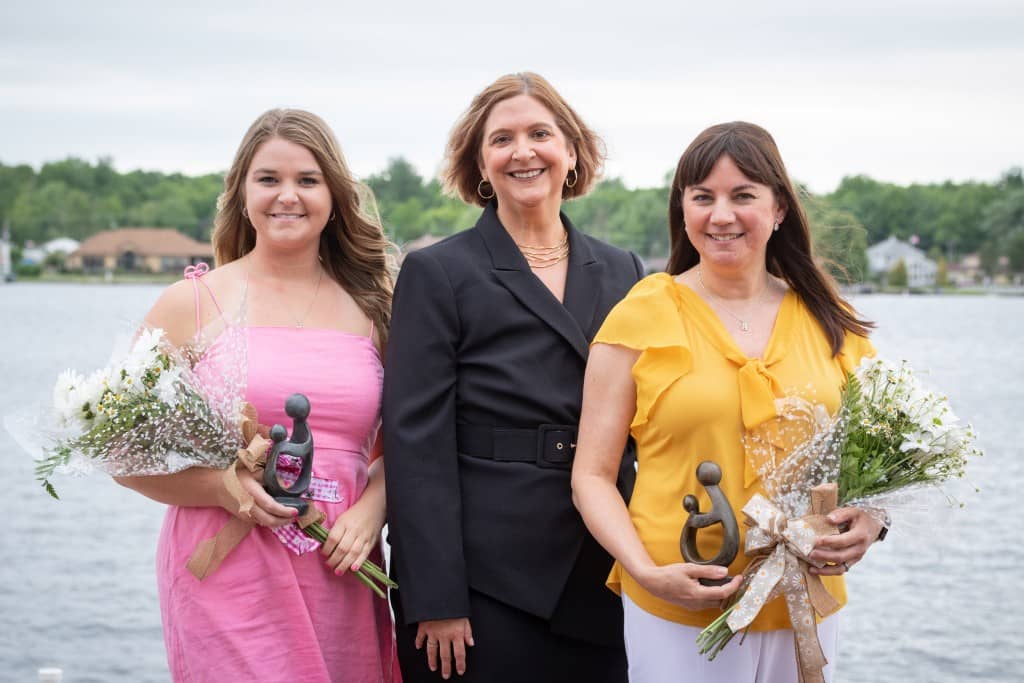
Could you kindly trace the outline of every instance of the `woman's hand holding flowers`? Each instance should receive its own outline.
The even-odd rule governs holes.
[[[327,557],[327,564],[338,574],[351,570],[356,570],[360,568],[380,539],[381,530],[385,521],[384,508],[362,498],[351,507],[339,516],[334,523],[320,551]]]
[[[876,517],[864,509],[853,507],[836,508],[828,516],[830,521],[845,530],[838,534],[824,536],[818,539],[815,549],[809,556],[809,560],[828,563],[822,567],[810,566],[810,573],[822,575],[839,575],[845,573],[863,558],[869,547],[878,539],[883,524]]]

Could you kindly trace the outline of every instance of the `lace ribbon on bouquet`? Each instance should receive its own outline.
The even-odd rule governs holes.
[[[748,627],[766,601],[784,594],[793,627],[800,682],[820,682],[825,661],[817,639],[814,615],[828,616],[838,607],[817,576],[808,572],[808,558],[818,538],[838,532],[824,516],[837,506],[855,507],[882,523],[895,503],[900,505],[902,523],[913,502],[926,492],[939,491],[939,485],[963,476],[969,458],[982,454],[975,444],[976,435],[971,425],[960,425],[945,396],[922,387],[907,364],[894,365],[881,359],[864,358],[853,372],[848,371],[836,415],[794,393],[774,400],[774,415],[754,426],[744,417],[747,431],[743,439],[747,472],[760,482],[764,495],[755,495],[743,509],[748,527],[746,553],[754,558],[744,573],[743,595],[697,636],[698,648],[712,660],[738,630]]]
[[[823,618],[839,610],[839,604],[824,587],[819,576],[809,572],[808,558],[818,538],[839,533],[837,526],[831,523],[826,515],[837,507],[837,488],[835,484],[823,484],[813,488],[810,494],[811,508],[808,514],[798,518],[787,518],[784,512],[759,494],[755,494],[742,509],[747,527],[745,553],[754,558],[744,573],[746,590],[727,620],[728,627],[735,633],[749,626],[765,604],[779,595],[784,594],[795,636],[794,640],[800,683],[824,683],[822,669],[827,662],[821,649],[817,634],[815,612]]]

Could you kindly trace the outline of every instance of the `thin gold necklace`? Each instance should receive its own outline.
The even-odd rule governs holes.
[[[749,305],[749,309],[745,318],[738,315],[731,310],[717,297],[707,288],[703,281],[701,268],[698,265],[697,272],[698,282],[701,288],[712,301],[739,323],[740,329],[743,333],[751,333],[751,329],[749,320],[754,308],[760,303],[769,289],[770,285],[770,280],[766,280],[765,286],[759,294]]]
[[[514,242],[520,250],[530,267],[538,269],[548,268],[556,265],[567,258],[569,252],[568,237],[568,233],[565,232],[561,241],[557,244],[553,246],[541,246],[525,245]]]
[[[316,286],[313,290],[313,296],[309,300],[309,304],[306,308],[306,312],[302,313],[302,317],[296,317],[290,305],[288,305],[288,299],[283,296],[277,297],[285,302],[285,308],[288,312],[288,316],[292,318],[295,323],[294,327],[301,329],[305,327],[306,318],[316,302],[316,295],[319,294],[319,285],[324,279],[324,269],[322,266],[316,279]]]

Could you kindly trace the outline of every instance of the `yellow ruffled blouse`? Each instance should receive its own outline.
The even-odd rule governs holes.
[[[660,565],[682,562],[679,538],[687,515],[681,503],[686,494],[696,495],[704,512],[710,508],[709,498],[696,478],[696,466],[705,459],[718,463],[724,473],[720,486],[734,508],[743,538],[746,534],[740,509],[754,493],[763,493],[755,466],[746,456],[742,437],[751,428],[769,429],[776,416],[775,399],[795,395],[826,407],[830,415],[836,412],[845,375],[874,350],[868,339],[848,333],[841,353],[833,358],[828,340],[816,320],[792,290],[785,295],[762,359],[749,358],[739,349],[717,316],[696,292],[662,272],[641,280],[609,314],[593,343],[621,345],[642,352],[631,371],[637,387],[637,407],[629,430],[637,445],[638,475],[628,510],[640,538],[653,560]],[[649,594],[616,562],[607,583],[617,593],[624,591],[638,606],[663,619],[703,628],[721,613],[716,609],[692,611]],[[751,625],[752,630],[768,630],[791,627],[783,597],[768,603]],[[698,532],[698,547],[703,557],[714,557],[721,543],[720,524]],[[846,601],[845,582],[840,576],[823,578],[828,591],[843,605]],[[742,537],[740,551],[730,567],[730,574],[740,574],[747,564]]]

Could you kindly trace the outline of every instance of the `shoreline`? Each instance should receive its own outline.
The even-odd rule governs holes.
[[[173,283],[182,278],[181,273],[169,274],[115,274],[109,277],[103,274],[45,274],[35,277],[29,277],[17,278],[5,283],[0,281],[0,288],[4,285],[44,284],[57,284],[120,285],[136,285],[140,284],[167,285]]]
[[[0,281],[0,289],[5,285],[45,284],[117,285],[170,285],[183,277],[178,273],[154,274],[150,273],[114,274],[109,276],[105,274],[62,274],[50,273],[32,277],[17,278],[9,281]],[[923,296],[989,296],[1012,297],[1024,296],[1024,286],[980,286],[960,288],[949,287],[937,288],[880,288],[868,285],[860,284],[839,287],[843,297],[882,295]]]

